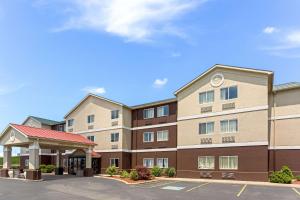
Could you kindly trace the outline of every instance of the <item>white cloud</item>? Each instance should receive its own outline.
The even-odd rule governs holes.
[[[263,32],[267,34],[271,34],[275,32],[278,32],[280,30],[275,27],[269,26],[268,26],[264,28],[263,31]]]
[[[87,93],[100,94],[105,94],[106,92],[105,88],[101,87],[85,87],[87,88],[83,88],[82,90]]]
[[[125,0],[73,0],[75,1],[70,1],[69,8],[70,17],[62,27],[55,30],[58,31],[62,31],[72,29],[90,29],[102,32],[105,32],[125,38],[128,41],[137,41],[142,42],[151,40],[154,35],[158,35],[169,34],[181,37],[185,36],[182,30],[174,25],[174,22],[183,15],[194,9],[208,0]]]
[[[25,86],[25,84],[15,85],[2,85],[4,84],[0,85],[0,96],[10,94],[18,91],[24,88]]]
[[[180,57],[181,55],[181,53],[179,52],[173,52],[170,54],[172,55],[170,56],[175,58],[176,57]]]
[[[167,84],[168,80],[169,79],[166,78],[162,79],[156,79],[153,84],[153,87],[157,88],[161,88],[165,85]]]

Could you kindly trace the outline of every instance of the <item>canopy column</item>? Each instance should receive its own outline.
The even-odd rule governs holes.
[[[63,171],[62,162],[63,164],[62,157],[62,152],[60,150],[56,150],[56,165],[55,174],[58,175],[63,175]]]
[[[93,176],[92,161],[92,153],[93,149],[94,148],[90,147],[89,148],[85,150],[86,154],[86,166],[85,170],[84,175],[90,177],[88,176]]]
[[[3,149],[3,167],[0,171],[0,177],[8,177],[8,171],[11,167],[11,155],[12,147],[10,146],[4,146]]]
[[[29,170],[26,171],[26,179],[34,180],[38,180],[41,179],[41,171],[39,170],[40,166],[40,157],[39,153],[40,151],[40,147],[38,141],[35,141],[29,145]]]

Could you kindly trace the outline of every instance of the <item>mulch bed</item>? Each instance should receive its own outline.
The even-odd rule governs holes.
[[[129,184],[138,184],[147,182],[151,182],[155,181],[155,179],[145,180],[139,180],[135,181],[129,178],[120,178],[119,176],[115,176],[111,177],[107,176],[105,178],[113,179],[128,183]]]

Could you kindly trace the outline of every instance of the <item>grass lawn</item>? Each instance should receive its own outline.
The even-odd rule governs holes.
[[[18,156],[12,156],[12,165],[15,166],[19,166],[20,164],[20,157]],[[3,157],[0,157],[0,167],[4,166],[3,165]]]

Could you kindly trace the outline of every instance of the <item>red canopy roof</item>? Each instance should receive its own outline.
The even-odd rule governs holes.
[[[41,138],[46,139],[50,139],[63,141],[67,141],[72,142],[85,144],[92,145],[96,145],[95,143],[82,136],[82,135],[65,132],[58,131],[40,128],[36,128],[23,125],[11,124],[10,123],[11,126],[19,131],[29,137]]]

